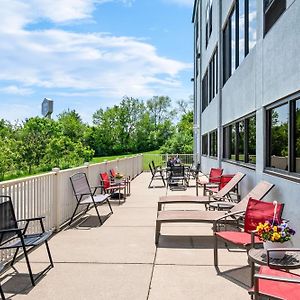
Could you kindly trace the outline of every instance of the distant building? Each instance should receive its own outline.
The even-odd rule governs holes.
[[[300,247],[299,197],[300,193],[300,50],[300,0],[195,0],[193,14],[194,37],[194,152],[201,164],[202,171],[207,172],[212,167],[222,167],[225,173],[243,172],[247,174],[242,186],[243,195],[261,179],[274,183],[276,187],[266,198],[285,202],[284,214],[298,230],[297,243]]]

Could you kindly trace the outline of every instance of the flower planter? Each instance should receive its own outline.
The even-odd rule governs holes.
[[[292,242],[288,241],[282,243],[278,242],[266,241],[262,243],[264,244],[263,245],[265,250],[274,249],[287,248],[291,248],[291,243]],[[282,259],[285,255],[285,251],[275,251],[273,252],[269,252],[269,257],[273,259]]]

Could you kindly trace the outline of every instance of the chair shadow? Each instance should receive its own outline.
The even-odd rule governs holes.
[[[11,295],[6,297],[6,299],[11,299],[15,296],[20,294],[23,295],[28,295],[29,293],[34,287],[31,282],[29,274],[25,273],[20,273],[14,268],[13,268],[15,271],[8,273],[5,274],[5,276],[1,277],[2,286],[2,288],[5,294],[13,294]],[[33,274],[35,281],[38,285],[38,282],[44,278],[47,272],[39,272],[41,273]]]
[[[218,276],[221,276],[239,286],[244,289],[249,290],[250,287],[251,289],[251,272],[250,267],[251,266],[248,265],[244,266],[228,270],[222,272],[218,267],[217,270]]]
[[[170,235],[160,235],[159,242],[157,246],[157,248],[168,248],[189,249],[213,249],[214,247],[214,237],[212,236],[207,236],[203,235],[199,236],[192,235],[194,236]],[[218,243],[220,249],[227,247],[223,243]]]
[[[110,213],[106,215],[101,215],[102,224],[101,225],[98,216],[90,215],[85,215],[81,216],[77,219],[69,226],[64,230],[76,229],[85,230],[89,230],[93,228],[101,227],[108,219],[112,214],[113,213]]]

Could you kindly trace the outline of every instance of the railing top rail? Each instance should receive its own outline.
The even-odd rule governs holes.
[[[0,182],[0,185],[1,187],[9,185],[16,184],[33,179],[39,178],[48,177],[54,176],[56,172],[55,172],[49,171],[51,172],[43,173],[41,174],[28,176],[20,178],[9,180],[4,181]]]

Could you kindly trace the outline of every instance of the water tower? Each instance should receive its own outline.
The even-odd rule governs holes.
[[[42,103],[42,114],[43,116],[48,118],[51,119],[51,115],[53,112],[53,100],[52,100],[48,98],[44,98],[43,102]]]

